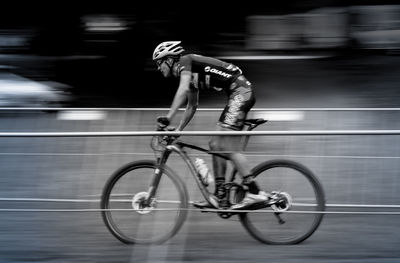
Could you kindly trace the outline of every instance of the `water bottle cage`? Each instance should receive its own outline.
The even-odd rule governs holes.
[[[204,186],[208,186],[209,185],[207,181],[207,178],[205,176],[204,177],[200,171],[197,171],[197,175],[199,179]]]
[[[196,169],[197,176],[201,183],[204,185],[204,181],[202,176],[200,172],[198,172],[200,171]]]

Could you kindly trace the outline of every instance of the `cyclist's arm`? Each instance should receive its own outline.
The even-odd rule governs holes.
[[[190,86],[187,95],[187,103],[185,111],[182,117],[182,119],[177,129],[178,131],[183,130],[193,117],[197,109],[198,103],[198,91],[199,90],[194,87]]]
[[[191,72],[189,71],[182,71],[180,77],[180,81],[179,86],[174,98],[170,109],[169,112],[166,117],[170,120],[172,120],[176,114],[179,108],[180,107],[185,103],[188,97],[190,90]],[[189,105],[189,101],[188,99],[188,103]]]

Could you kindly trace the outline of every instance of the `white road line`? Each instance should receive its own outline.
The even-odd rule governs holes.
[[[79,203],[96,202],[96,203],[100,201],[101,200],[85,199],[60,199],[40,198],[0,198],[0,201],[5,202],[68,202]]]
[[[0,137],[118,137],[147,136],[211,136],[218,135],[241,136],[247,135],[252,136],[330,136],[359,135],[400,135],[400,130],[293,130],[289,131],[283,130],[274,130],[272,131],[120,131],[98,132],[0,132]]]
[[[101,201],[98,199],[62,199],[40,198],[0,198],[0,201],[5,202],[63,202],[82,203],[93,202],[97,203]],[[400,205],[395,205],[373,204],[325,204],[326,207],[339,207],[362,208],[400,208]],[[163,203],[179,203],[179,201],[171,200],[159,200],[156,202]],[[130,202],[132,199],[116,199],[117,202]],[[312,204],[300,203],[296,203],[297,206],[313,206]],[[98,197],[101,195],[87,195],[93,197]],[[127,196],[127,194],[122,194],[119,196]],[[189,201],[189,203],[193,203],[193,201]]]
[[[127,208],[129,209],[0,209],[0,212],[29,212],[27,213],[36,212],[97,212],[108,211],[129,212],[140,211],[140,209]],[[400,212],[392,212],[386,211],[382,212],[356,211],[294,211],[290,210],[281,213],[294,214],[326,214],[359,215],[400,215]],[[155,211],[174,212],[180,210],[184,210],[198,212],[221,212],[221,210],[215,209],[208,209],[186,208],[155,208],[150,211]],[[223,212],[242,213],[276,213],[272,210],[262,210],[264,209],[256,210],[236,210],[224,209]]]
[[[58,113],[57,118],[57,119],[62,120],[102,120],[106,118],[106,114],[105,111],[62,111]]]

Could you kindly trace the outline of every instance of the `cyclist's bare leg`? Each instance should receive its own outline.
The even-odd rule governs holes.
[[[214,136],[210,143],[210,147],[212,151],[216,151],[225,152],[225,154],[233,163],[235,167],[238,171],[238,173],[245,182],[250,184],[251,192],[257,193],[259,189],[255,182],[252,182],[251,171],[248,160],[245,155],[241,153],[243,146],[243,136]],[[213,156],[214,174],[215,174],[216,182],[221,178],[225,179],[226,165],[226,160],[218,157]],[[232,131],[231,129],[225,128],[218,125],[217,128],[218,131]]]
[[[213,155],[212,157],[214,176],[216,180],[221,179],[225,179],[226,170],[227,166],[227,161],[224,159],[220,157],[216,156]],[[211,151],[214,151],[219,152],[220,150],[213,146],[213,143],[219,139],[215,138],[214,137],[210,143],[210,147]]]
[[[219,198],[223,198],[224,194],[223,184],[225,183],[225,179],[227,166],[227,160],[223,158],[216,156],[213,155],[212,158],[213,164],[213,168],[216,185],[215,191],[215,195]],[[212,151],[219,152],[219,154],[223,155],[227,155],[223,153],[222,154],[223,148],[220,147],[221,136],[213,136],[209,144],[211,152]],[[217,126],[217,130],[222,130],[221,127]]]
[[[214,136],[210,143],[210,149],[213,151],[218,151],[222,152],[233,162],[239,173],[242,178],[250,174],[250,167],[247,160],[246,156],[241,153],[243,146],[243,140],[242,136],[229,136],[225,135],[223,136]],[[215,156],[213,156],[214,173],[216,178],[221,177],[225,178],[226,166],[226,160]],[[232,131],[231,129],[222,127],[217,124],[217,131]]]
[[[257,203],[266,201],[268,198],[267,194],[261,190],[257,183],[252,176],[248,161],[245,155],[242,153],[243,145],[242,141],[243,137],[241,136],[219,136],[213,138],[214,142],[210,144],[222,152],[226,152],[227,156],[233,163],[239,174],[243,180],[243,185],[247,187],[248,191],[243,199],[239,202],[230,206],[232,210],[233,209],[245,209],[250,206]],[[220,205],[225,208],[225,204],[226,200],[222,199]],[[230,130],[222,128],[220,130]],[[215,161],[218,163],[218,159]]]
[[[242,136],[213,136],[210,142],[210,151],[216,151],[225,156],[232,161],[240,176],[243,180],[243,184],[248,187],[249,193],[258,194],[260,190],[257,184],[253,179],[247,158],[241,152],[243,148]],[[220,205],[225,208],[225,191],[224,187],[227,163],[225,159],[213,155],[213,168],[216,186],[215,189],[215,197],[219,198]],[[208,202],[201,201],[199,202],[194,202],[194,206],[200,208],[212,208]],[[231,129],[225,128],[218,125],[217,127],[217,131],[232,131]]]
[[[247,157],[242,153],[244,137],[242,136],[214,136],[210,144],[210,148],[217,151],[226,152],[227,157],[232,161],[239,174],[243,180],[243,183],[249,186],[250,192],[255,194],[259,192],[260,189],[257,184],[253,179],[250,166]],[[221,175],[215,175],[218,176],[224,176],[225,179],[226,163],[225,166],[225,170],[222,170],[222,161],[219,160],[222,158],[215,158],[215,163],[214,171],[221,171],[225,172]],[[217,131],[232,131],[231,129],[223,127],[217,125]]]

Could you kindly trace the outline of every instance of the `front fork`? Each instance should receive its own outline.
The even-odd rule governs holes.
[[[143,201],[145,206],[149,206],[154,198],[156,194],[159,184],[160,183],[165,164],[171,152],[170,150],[166,149],[161,156],[157,158],[157,162],[153,177],[148,190],[148,196],[147,200]]]

